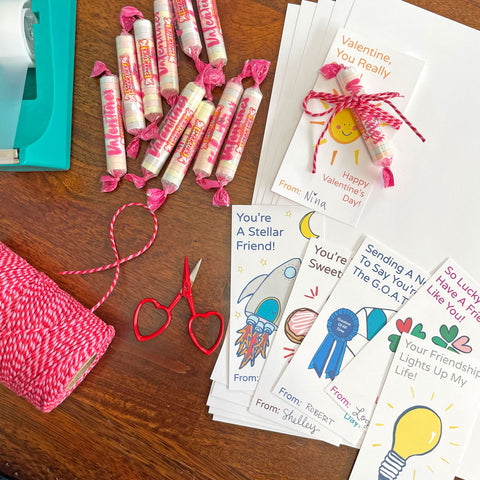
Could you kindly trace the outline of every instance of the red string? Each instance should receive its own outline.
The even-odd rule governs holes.
[[[89,310],[93,312],[101,305],[102,305],[115,288],[118,280],[120,269],[120,265],[143,254],[147,250],[148,250],[155,240],[158,230],[158,222],[155,214],[149,206],[141,203],[128,203],[119,208],[115,213],[111,220],[109,233],[111,245],[115,255],[115,262],[107,265],[86,270],[72,271],[63,271],[58,273],[62,275],[73,274],[88,274],[107,270],[111,268],[115,268],[115,275],[110,287],[104,296],[98,301],[96,305]],[[154,221],[154,230],[148,243],[143,248],[132,254],[124,258],[120,258],[114,236],[114,226],[117,218],[127,207],[136,206],[144,208],[148,210]]]
[[[18,395],[24,397],[37,408],[45,412],[49,412],[63,401],[83,379],[103,355],[114,336],[114,328],[106,324],[60,288],[48,277],[34,268],[0,242],[0,381]],[[79,371],[78,378],[74,377]]]
[[[318,149],[321,141],[329,127],[332,120],[336,114],[343,110],[348,108],[353,109],[358,116],[367,122],[373,117],[380,123],[385,123],[398,130],[404,121],[424,143],[425,139],[420,133],[394,105],[390,100],[401,95],[396,92],[386,92],[374,94],[346,95],[340,95],[323,92],[316,92],[312,90],[305,98],[303,104],[304,111],[309,115],[315,117],[330,115],[330,116],[324,127],[315,147],[312,173],[316,173],[316,165]],[[308,103],[312,98],[316,98],[334,106],[323,112],[312,112],[307,108]],[[397,118],[371,102],[384,102],[391,106],[395,112],[400,118]]]

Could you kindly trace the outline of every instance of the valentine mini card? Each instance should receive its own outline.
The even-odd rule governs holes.
[[[296,278],[309,239],[313,237],[324,238],[324,217],[313,211],[309,211],[302,207],[268,206],[245,206],[233,205],[232,209],[231,296],[229,360],[229,389],[254,390],[270,346]]]
[[[301,412],[290,406],[286,406],[276,396],[271,393],[271,389],[290,360],[317,317],[319,311],[340,278],[350,259],[351,252],[338,248],[322,240],[312,238],[309,242],[298,276],[279,324],[278,331],[272,344],[249,408],[250,412],[265,419],[317,439],[323,440],[333,434],[316,421],[309,419]]]
[[[335,113],[319,117],[303,114],[272,186],[272,191],[295,202],[352,225],[357,223],[380,170],[373,163],[351,109],[346,108]],[[326,58],[325,64],[335,63],[354,66],[367,93],[398,92],[403,96],[395,100],[395,104],[400,110],[406,106],[423,67],[422,61],[391,49],[379,40],[341,29],[337,34]],[[332,93],[332,99],[342,91],[336,79],[326,79],[321,73],[312,89],[316,92]],[[336,106],[320,99],[311,99],[307,109],[316,113],[325,113]],[[323,131],[324,136],[317,152],[315,147]],[[311,172],[316,151],[316,174]]]

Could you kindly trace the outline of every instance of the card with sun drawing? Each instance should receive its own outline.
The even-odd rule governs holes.
[[[231,295],[229,353],[229,388],[233,390],[254,391],[265,360],[298,273],[308,241],[311,237],[324,238],[324,216],[299,206],[233,205],[232,210]]]
[[[364,141],[350,109],[344,109],[334,116],[328,126],[329,116],[313,117],[304,113],[301,118],[272,186],[272,191],[284,197],[346,223],[356,225],[373,187],[377,183],[381,186],[382,182],[378,180],[379,168],[373,164]],[[404,111],[423,68],[423,61],[394,50],[381,41],[340,29],[322,65],[331,62],[354,66],[362,81],[367,93],[398,92],[403,96],[393,101],[400,111]],[[313,88],[315,92],[342,93],[336,79],[327,80],[320,74]],[[331,106],[318,99],[311,99],[308,105],[310,111],[319,113],[328,111]],[[316,173],[312,173],[315,146],[324,129],[326,130],[317,152]],[[394,159],[390,169],[401,168],[401,159]],[[394,128],[385,127],[385,135],[392,140]],[[392,113],[391,108],[382,104],[378,106]],[[395,156],[395,144],[391,147]]]
[[[362,480],[368,478],[377,478],[381,480],[449,480],[454,478],[467,445],[478,414],[478,403],[480,399],[480,362],[472,357],[459,357],[458,353],[409,335],[402,335],[372,419],[349,480]]]

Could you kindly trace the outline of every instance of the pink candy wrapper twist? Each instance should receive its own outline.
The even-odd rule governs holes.
[[[309,115],[317,117],[331,114],[317,142],[315,149],[312,173],[316,173],[316,164],[319,145],[329,127],[333,117],[343,109],[350,108],[365,141],[370,154],[375,163],[383,167],[384,187],[393,186],[394,182],[390,166],[392,157],[388,147],[385,143],[385,137],[380,128],[380,123],[385,123],[398,130],[404,121],[421,140],[425,141],[424,137],[417,130],[395,106],[390,100],[401,95],[395,92],[387,92],[376,94],[363,94],[358,76],[353,78],[344,85],[345,90],[352,93],[347,95],[339,95],[322,92],[310,91],[303,103],[304,110]],[[307,108],[308,103],[311,98],[317,98],[333,106],[324,112],[314,113]],[[334,63],[323,66],[321,72],[327,79],[334,78],[346,67]],[[383,102],[389,105],[395,112],[399,118],[376,106],[377,102]],[[351,76],[351,70],[347,72]]]
[[[238,108],[236,112],[222,152],[216,172],[216,181],[205,180],[200,184],[204,188],[217,188],[217,192],[214,195],[212,204],[216,206],[230,206],[230,201],[229,196],[224,187],[233,180],[256,116],[260,104],[263,96],[259,88],[268,73],[270,62],[264,60],[251,62],[251,73],[254,81],[254,85],[246,89],[243,95]]]
[[[125,148],[124,132],[123,127],[119,80],[117,76],[112,74],[104,63],[97,61],[94,65],[92,72],[91,77],[101,76],[100,83],[105,144],[107,170],[110,175],[102,176],[101,180],[103,184],[102,188],[102,192],[110,192],[116,189],[120,180],[125,174],[127,170]]]

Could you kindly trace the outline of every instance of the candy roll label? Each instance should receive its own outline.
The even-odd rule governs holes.
[[[126,167],[125,144],[123,126],[121,116],[121,103],[118,77],[114,76],[105,76],[100,79],[101,89],[101,93],[105,146],[106,153],[107,169],[110,173],[114,170],[119,170],[126,171]]]
[[[261,92],[253,87],[245,91],[234,119],[221,156],[219,165],[216,173],[217,177],[221,177],[226,179],[231,180],[235,174],[239,162],[242,155],[249,135],[259,106],[261,102],[262,96]]]

